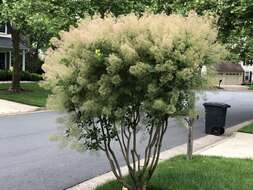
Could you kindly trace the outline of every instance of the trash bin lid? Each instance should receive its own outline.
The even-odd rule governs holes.
[[[223,103],[215,102],[207,102],[203,104],[205,107],[217,107],[226,108],[230,108],[231,106],[227,104]]]

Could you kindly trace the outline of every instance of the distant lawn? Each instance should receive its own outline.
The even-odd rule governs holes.
[[[249,90],[253,90],[253,84],[250,84],[249,86],[248,84]]]
[[[192,161],[188,161],[182,156],[180,156],[161,163],[151,181],[151,187],[147,190],[241,190],[253,190],[253,160],[233,159],[217,157],[209,157],[195,156]],[[106,184],[95,189],[97,190],[121,190],[121,186],[117,182],[113,181]]]
[[[253,123],[239,130],[239,132],[250,133],[252,133],[253,135]]]
[[[40,87],[39,87],[38,83],[29,83],[21,84],[22,87],[25,91],[18,93],[14,93],[8,92],[8,89],[10,86],[9,82],[8,84],[0,84],[0,99],[3,99],[12,101],[26,104],[35,106],[44,107],[45,107],[46,103],[46,100],[49,94],[49,91],[46,90]]]

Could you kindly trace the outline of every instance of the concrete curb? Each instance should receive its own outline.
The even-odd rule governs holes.
[[[237,137],[236,136],[236,134],[241,133],[237,131],[244,127],[245,127],[250,124],[253,123],[253,119],[251,120],[249,120],[245,122],[241,123],[227,129],[224,135],[224,136],[228,137],[222,140],[205,147],[205,148],[199,150],[194,153],[194,154],[198,154],[203,155],[202,153],[217,146],[222,144],[229,139]],[[245,134],[244,132],[243,134]]]
[[[235,133],[242,128],[245,127],[250,124],[253,123],[253,119],[251,120],[249,120],[245,122],[241,123],[226,129],[225,133],[223,134],[228,138],[221,139],[223,140],[217,141],[217,142],[205,147],[204,148],[199,150],[193,153],[195,154],[199,154],[204,151],[216,146],[223,143],[224,142],[229,138],[232,137],[232,138],[235,137]]]
[[[194,153],[195,154],[210,156],[219,156],[231,158],[243,158],[252,159],[252,155],[246,155],[250,157],[245,157],[245,149],[246,151],[247,152],[251,152],[252,147],[251,147],[247,149],[247,146],[252,144],[252,142],[247,142],[248,137],[246,136],[250,136],[250,139],[252,139],[252,134],[238,132],[240,129],[252,123],[253,123],[253,120],[252,120],[247,121],[234,126],[228,129],[224,135],[228,137],[222,140],[204,148]],[[241,151],[239,149],[238,151],[238,146],[243,147]],[[244,137],[242,142],[240,136],[243,135]],[[231,148],[237,151],[234,151],[236,152],[231,151]],[[230,141],[230,144],[226,144],[229,143]],[[234,153],[237,152],[237,154]]]
[[[229,136],[233,135],[234,132],[236,132],[242,128],[252,123],[253,123],[253,119],[246,121],[242,123],[241,123],[229,128],[227,128],[224,135],[229,137]]]
[[[197,152],[197,154],[207,156],[216,156],[228,158],[247,159],[253,160],[253,151],[252,147],[253,139],[253,135],[249,133],[247,133],[235,132],[231,137],[224,140],[216,143],[211,146],[207,147],[204,149]]]
[[[223,136],[217,136],[207,135],[198,139],[197,138],[194,142],[194,154],[197,154],[209,148],[217,145],[221,143],[222,143],[228,139],[236,132],[240,129],[248,125],[253,122],[253,119],[239,124],[232,127],[228,128]],[[112,172],[109,172],[104,174],[88,180],[81,183],[80,184],[67,189],[68,190],[94,190],[96,187],[101,185],[107,182],[115,179],[115,178]],[[186,150],[187,144],[182,144],[184,145],[181,145],[165,151],[161,153],[159,162],[161,162],[176,156],[187,153],[186,152]],[[121,167],[123,175],[127,175],[127,167],[125,167],[127,166]]]

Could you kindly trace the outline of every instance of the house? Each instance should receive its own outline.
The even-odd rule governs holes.
[[[246,61],[241,61],[240,64],[242,67],[244,71],[243,78],[243,83],[245,84],[249,84],[253,83],[253,59],[250,59]]]
[[[12,52],[13,50],[12,41],[9,29],[7,26],[7,24],[0,24],[0,70],[9,70],[11,67],[13,63],[13,57]],[[28,49],[27,48],[23,43],[20,43],[20,47],[22,54],[19,56],[22,56],[22,70],[25,71],[26,65],[26,53]]]
[[[244,73],[243,66],[242,68],[241,64],[238,64],[227,62],[222,62],[222,63],[215,65],[217,73],[216,81],[218,85],[221,80],[221,84],[224,85],[239,85],[243,84],[244,80],[243,79]]]

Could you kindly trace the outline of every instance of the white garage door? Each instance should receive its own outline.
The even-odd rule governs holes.
[[[228,73],[221,75],[220,73],[217,77],[217,85],[218,85],[220,80],[222,80],[222,85],[241,85],[243,82],[243,75],[240,73]]]

